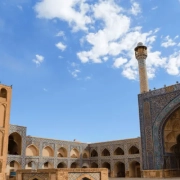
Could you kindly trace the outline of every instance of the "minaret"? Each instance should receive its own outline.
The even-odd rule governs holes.
[[[4,180],[6,179],[5,174],[7,161],[8,147],[9,127],[10,112],[11,98],[11,94],[12,88],[11,86],[7,86],[0,84],[0,180]]]
[[[135,56],[138,61],[139,68],[139,72],[140,86],[140,93],[148,92],[149,90],[148,85],[148,81],[146,67],[147,50],[147,47],[143,45],[144,44],[140,42],[136,45],[138,46],[134,49],[135,51]]]

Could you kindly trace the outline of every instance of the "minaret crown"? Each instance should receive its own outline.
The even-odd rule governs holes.
[[[147,57],[147,48],[148,47],[144,46],[142,42],[140,42],[136,45],[138,46],[134,49],[135,51],[135,56],[137,60],[145,60]]]

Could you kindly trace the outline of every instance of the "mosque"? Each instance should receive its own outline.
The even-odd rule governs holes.
[[[0,84],[0,180],[11,178],[18,175],[23,180],[35,180],[56,179],[60,180],[64,173],[69,174],[67,180],[79,180],[83,179],[90,180],[107,180],[102,175],[100,179],[100,174],[103,174],[103,168],[108,168],[107,173],[109,177],[169,177],[175,177],[180,176],[180,89],[180,85],[178,82],[174,85],[154,90],[149,90],[148,85],[148,81],[146,69],[147,47],[140,42],[135,49],[135,56],[138,62],[139,67],[140,89],[140,93],[138,96],[139,114],[141,137],[137,138],[112,141],[88,144],[75,141],[69,141],[41,138],[26,135],[26,127],[9,124],[12,87]],[[39,176],[30,177],[30,174],[39,172]],[[82,175],[82,168],[87,175]],[[57,172],[60,174],[56,177]]]

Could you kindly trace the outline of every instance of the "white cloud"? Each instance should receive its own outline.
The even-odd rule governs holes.
[[[43,88],[43,91],[47,92],[48,90],[45,88]]]
[[[136,2],[132,2],[131,12],[130,10],[130,12],[134,15],[136,16],[137,15],[140,13],[141,13],[141,9],[139,4]]]
[[[160,45],[166,48],[171,46],[175,46],[176,45],[176,41],[175,43],[169,36],[166,36],[163,43]]]
[[[78,69],[76,69],[72,71],[71,74],[74,78],[77,78],[79,73],[82,72]]]
[[[151,9],[154,10],[155,10],[159,7],[157,6],[156,6]]]
[[[38,66],[44,61],[44,57],[42,55],[38,55],[37,53],[36,58],[36,59],[31,60]]]
[[[178,52],[173,53],[175,54],[170,55],[169,60],[167,64],[167,67],[166,67],[168,74],[173,75],[180,75],[180,51]]]
[[[60,42],[56,44],[56,47],[62,51],[64,51],[66,49],[66,45],[64,45],[64,44]]]
[[[57,18],[68,22],[71,27],[72,27],[74,31],[76,31],[80,29],[85,30],[87,30],[87,24],[91,23],[91,19],[90,17],[86,15],[90,8],[88,4],[87,4],[85,0],[65,0],[67,1],[61,0],[42,0],[36,4],[34,8],[37,13],[37,17],[40,18],[52,19]]]
[[[56,35],[56,36],[61,37],[65,37],[65,35],[63,31],[59,31]]]
[[[127,62],[127,59],[120,57],[121,58],[117,58],[114,63],[113,66],[117,68],[118,68]]]

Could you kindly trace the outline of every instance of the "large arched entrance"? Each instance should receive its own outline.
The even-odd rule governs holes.
[[[178,108],[170,115],[166,122],[164,126],[164,163],[164,168],[167,169],[180,169],[180,108]]]
[[[17,133],[15,132],[9,135],[8,150],[8,154],[13,155],[21,155],[22,140],[21,136]]]
[[[133,161],[129,163],[129,177],[141,177],[140,164],[140,163],[136,161]]]
[[[116,164],[115,162],[114,169],[114,177],[125,177],[125,164],[121,162],[117,162]]]

